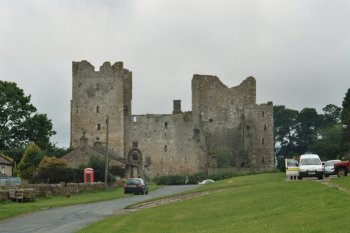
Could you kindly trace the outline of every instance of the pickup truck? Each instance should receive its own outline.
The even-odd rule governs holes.
[[[334,169],[335,173],[338,177],[343,176],[347,176],[348,172],[350,168],[350,162],[349,160],[347,161],[342,161],[334,164]]]

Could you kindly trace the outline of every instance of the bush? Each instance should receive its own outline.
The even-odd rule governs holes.
[[[252,175],[264,173],[270,173],[277,172],[279,171],[275,170],[267,172],[260,172],[251,170],[245,170],[247,171],[237,172],[226,172],[214,174],[210,175],[210,176],[204,173],[199,173],[189,176],[163,176],[155,177],[152,181],[158,185],[176,185],[193,184],[197,184],[201,181],[207,179],[212,179],[216,181],[241,176],[248,175]]]
[[[31,144],[26,147],[23,156],[18,166],[19,171],[22,178],[28,179],[32,179],[40,162],[44,156],[44,154],[39,147],[35,144]]]

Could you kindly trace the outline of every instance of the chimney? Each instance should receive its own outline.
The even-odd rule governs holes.
[[[173,100],[173,114],[180,114],[182,113],[181,108],[181,100]]]

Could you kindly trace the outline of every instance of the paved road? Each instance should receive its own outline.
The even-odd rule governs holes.
[[[74,232],[79,229],[80,229],[87,225],[102,219],[110,215],[116,214],[128,205],[153,198],[171,194],[177,193],[194,189],[199,186],[193,185],[184,185],[182,186],[169,186],[163,187],[153,192],[151,192],[147,195],[137,195],[119,199],[88,204],[83,204],[51,209],[17,217],[6,220],[0,221],[0,233],[65,233]]]

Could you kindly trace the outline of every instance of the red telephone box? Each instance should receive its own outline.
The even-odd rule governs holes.
[[[94,172],[93,168],[85,168],[84,171],[84,183],[93,183],[94,181]]]

